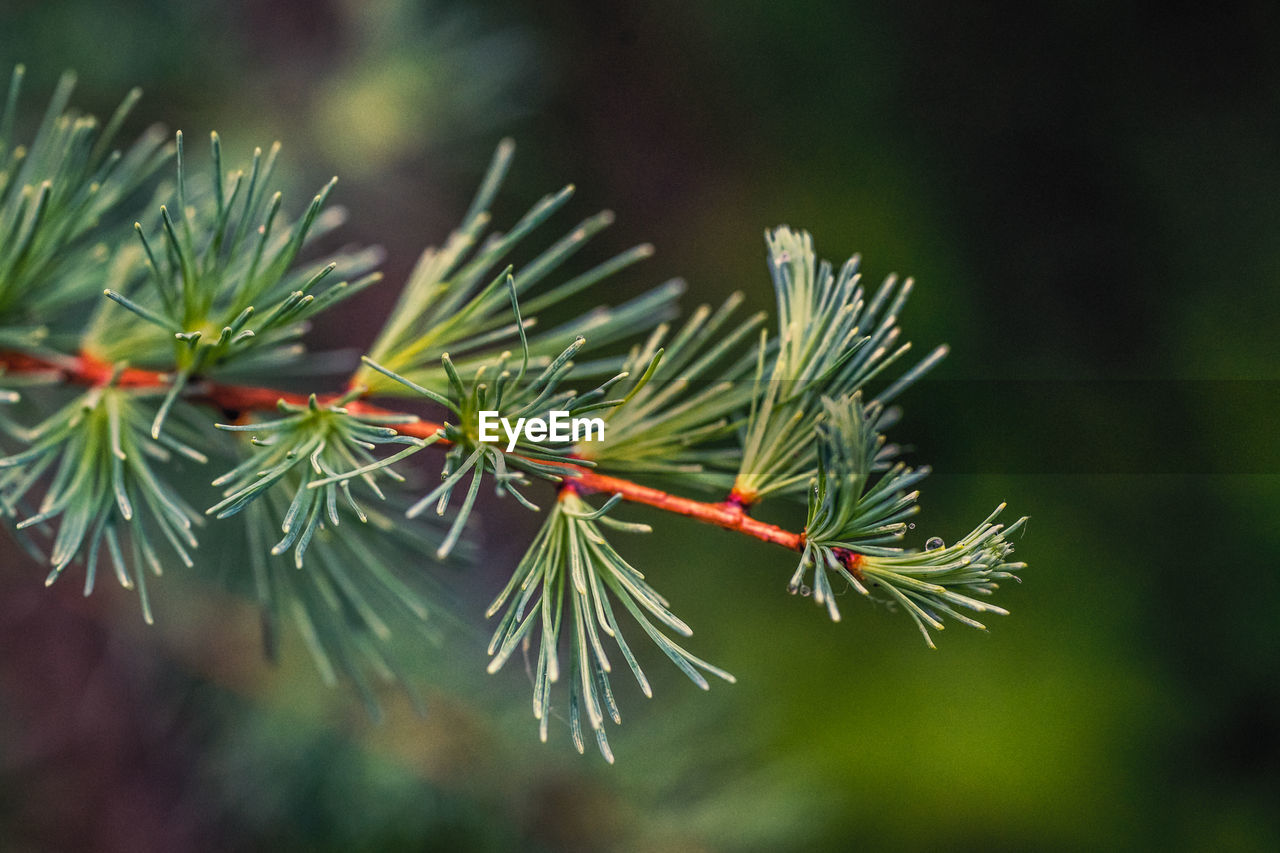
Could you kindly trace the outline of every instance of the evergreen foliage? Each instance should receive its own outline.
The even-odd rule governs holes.
[[[145,619],[152,619],[145,578],[173,565],[208,574],[197,549],[203,528],[235,523],[230,536],[262,611],[267,652],[274,656],[283,622],[292,621],[328,682],[350,681],[377,714],[377,679],[412,688],[405,662],[439,639],[433,625],[450,610],[429,579],[462,543],[484,482],[525,510],[541,513],[535,489],[554,494],[542,527],[486,615],[498,618],[489,651],[495,673],[519,650],[532,651],[533,711],[544,741],[556,709],[566,707],[572,743],[583,752],[589,734],[612,761],[604,720],[621,720],[611,681],[618,653],[647,697],[652,691],[642,665],[653,651],[628,644],[641,635],[700,687],[734,677],[677,644],[693,632],[658,591],[609,541],[613,534],[650,532],[650,526],[613,517],[630,500],[751,533],[749,511],[768,498],[808,502],[806,529],[759,538],[794,546],[801,556],[791,582],[839,620],[836,596],[845,586],[908,614],[928,641],[945,618],[983,629],[968,613],[1006,613],[987,601],[1001,579],[1017,578],[1010,537],[1026,523],[995,524],[996,513],[949,546],[933,538],[921,550],[904,546],[927,468],[908,466],[885,436],[900,414],[888,405],[946,354],[942,346],[908,367],[899,321],[913,282],[891,277],[872,292],[863,291],[856,256],[834,271],[806,233],[782,226],[765,234],[777,305],[776,330],[759,314],[740,317],[741,294],[677,320],[678,280],[617,306],[594,305],[603,285],[653,252],[643,244],[578,273],[569,272],[575,253],[613,221],[608,211],[589,217],[543,249],[529,247],[572,196],[572,186],[543,198],[505,232],[492,231],[490,208],[513,158],[513,144],[503,141],[460,228],[420,257],[386,323],[342,392],[289,395],[271,390],[282,370],[313,357],[303,344],[308,319],[379,282],[377,249],[314,250],[315,240],[342,224],[343,212],[328,205],[332,181],[292,220],[272,180],[280,146],[255,150],[242,169],[225,171],[220,138],[212,133],[207,165],[194,166],[179,132],[170,147],[152,130],[122,150],[113,141],[138,96],[132,92],[105,127],[68,109],[72,82],[65,76],[29,145],[18,143],[18,68],[0,118],[0,356],[6,455],[0,459],[0,507],[47,564],[49,584],[76,562],[83,564],[88,595],[101,565],[138,592]],[[479,428],[484,410],[515,421],[562,411],[605,421],[599,441],[491,440]],[[438,484],[423,488],[407,473],[429,447],[444,459]],[[412,397],[444,415],[439,424],[372,403]],[[591,309],[544,329],[539,319],[586,301]],[[697,503],[657,487],[717,493],[724,503]],[[201,476],[222,492],[202,514]],[[171,185],[156,175],[171,153],[177,167]],[[413,518],[450,513],[447,525]],[[517,249],[533,259],[515,266]]]
[[[114,148],[116,136],[142,93],[133,89],[105,125],[68,108],[76,80],[71,72],[63,75],[29,144],[23,144],[17,136],[17,115],[25,68],[15,67],[0,116],[0,319],[0,346],[30,345],[39,341],[62,312],[92,296],[95,289],[95,271],[111,245],[119,241],[121,224],[114,212],[159,169],[168,156],[160,129],[152,128],[125,149]]]
[[[604,527],[627,532],[650,532],[649,525],[621,522],[606,516],[621,497],[616,495],[595,510],[571,488],[564,490],[506,588],[488,608],[487,617],[504,611],[489,646],[491,672],[499,671],[522,642],[538,642],[532,704],[541,739],[546,741],[551,707],[551,686],[559,677],[562,623],[570,622],[569,717],[572,739],[579,752],[584,750],[582,718],[586,716],[602,756],[613,761],[604,726],[606,716],[616,724],[622,722],[610,683],[612,666],[601,635],[612,639],[646,697],[652,697],[652,689],[618,622],[614,601],[693,682],[704,690],[710,688],[703,671],[733,683],[731,674],[698,658],[670,639],[654,622],[684,637],[693,631],[668,609],[670,604],[609,543],[601,531]]]

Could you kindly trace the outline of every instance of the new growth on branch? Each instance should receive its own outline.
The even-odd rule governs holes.
[[[306,344],[310,318],[381,284],[378,248],[317,249],[317,238],[342,226],[330,181],[293,217],[275,180],[278,143],[228,168],[219,136],[211,133],[207,156],[190,156],[183,135],[150,130],[124,148],[114,141],[139,97],[134,91],[104,125],[69,108],[75,78],[65,75],[33,134],[19,133],[20,67],[15,69],[0,118],[0,510],[43,568],[46,583],[82,570],[88,595],[100,569],[139,594],[144,618],[153,619],[146,583],[168,569],[211,575],[199,545],[213,535],[226,544],[232,585],[258,600],[268,656],[290,629],[305,643],[326,681],[351,683],[376,716],[384,681],[415,695],[414,662],[440,644],[438,574],[443,564],[474,560],[474,508],[483,485],[544,522],[485,615],[497,619],[489,652],[494,673],[521,649],[533,673],[532,711],[545,741],[553,719],[564,720],[579,752],[589,739],[612,762],[605,721],[620,722],[617,672],[629,672],[644,696],[654,692],[644,669],[664,656],[701,688],[733,676],[684,647],[692,631],[658,590],[665,565],[641,572],[613,544],[678,515],[790,550],[761,552],[758,571],[775,571],[835,619],[844,589],[908,616],[928,641],[949,622],[985,629],[975,616],[1006,613],[990,600],[1002,580],[1018,579],[1012,539],[1026,521],[1000,524],[1001,505],[972,530],[911,541],[925,467],[909,462],[889,434],[901,417],[897,399],[946,354],[941,346],[916,359],[899,326],[913,283],[893,277],[865,287],[856,255],[837,268],[817,256],[811,235],[782,225],[764,234],[775,312],[743,313],[744,293],[680,314],[683,281],[669,281],[617,306],[608,304],[609,284],[654,251],[646,243],[589,264],[578,253],[614,221],[609,211],[586,217],[553,240],[542,235],[573,197],[572,185],[547,195],[503,231],[494,229],[490,207],[510,166],[515,146],[503,140],[459,228],[421,255],[376,340],[346,381],[302,395],[275,390],[278,377],[321,362]],[[773,500],[808,507],[805,528],[791,531],[753,516]],[[441,464],[437,484],[423,489],[408,470],[424,452]],[[200,479],[222,492],[212,507],[198,509]],[[404,412],[409,403],[426,403],[438,421]],[[541,320],[585,305],[589,309],[564,323]],[[643,522],[625,515],[626,503],[651,507]]]

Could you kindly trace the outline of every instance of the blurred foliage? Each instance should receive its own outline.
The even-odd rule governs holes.
[[[0,11],[0,69],[25,60],[32,91],[47,91],[63,66],[80,71],[79,105],[103,115],[132,84],[146,89],[131,131],[158,119],[199,137],[215,127],[240,156],[251,141],[281,137],[301,172],[283,176],[301,189],[341,174],[335,198],[353,211],[349,240],[386,245],[390,282],[400,283],[425,242],[443,237],[499,136],[515,135],[524,158],[501,221],[550,185],[573,180],[591,205],[616,209],[619,233],[595,258],[652,239],[659,255],[628,292],[669,273],[687,276],[699,302],[744,290],[750,309],[771,307],[759,230],[783,221],[821,233],[833,257],[860,250],[870,281],[898,266],[921,282],[908,313],[915,339],[954,347],[938,374],[949,380],[1153,378],[1170,380],[1166,410],[1111,409],[1103,385],[1075,419],[1027,420],[1015,399],[975,399],[959,411],[932,406],[927,385],[911,392],[903,435],[937,466],[920,525],[1005,499],[1033,517],[1020,549],[1032,566],[991,636],[946,632],[936,653],[904,641],[902,620],[863,610],[834,626],[784,591],[794,558],[688,522],[668,538],[638,537],[629,552],[697,631],[698,650],[736,674],[738,685],[703,694],[672,671],[652,671],[660,705],[618,686],[628,725],[614,740],[614,768],[529,741],[519,665],[487,678],[479,614],[535,530],[500,507],[480,506],[490,548],[459,595],[478,617],[421,666],[429,691],[425,721],[392,702],[387,724],[372,727],[349,696],[325,692],[300,649],[286,644],[277,672],[260,662],[247,601],[204,602],[205,587],[157,589],[197,615],[144,633],[128,597],[111,592],[121,618],[65,589],[34,590],[29,570],[0,572],[0,847],[70,846],[92,834],[103,846],[481,849],[794,849],[854,843],[872,848],[1280,848],[1280,640],[1277,632],[1280,472],[1248,461],[1274,457],[1274,396],[1228,420],[1192,379],[1275,380],[1280,357],[1279,193],[1280,12],[1265,4],[1171,9],[1096,2],[1003,8],[921,3],[647,3],[413,2],[45,3],[11,0]],[[1141,445],[1124,448],[1139,473],[1055,469],[1052,459],[1095,422],[1102,437],[1173,425],[1191,430],[1195,456],[1154,465]],[[997,420],[1013,457],[1051,460],[1031,471],[964,472],[933,451],[980,446]],[[317,328],[327,345],[366,345],[380,318],[371,311]],[[665,571],[673,549],[699,572]],[[652,512],[621,507],[619,519],[653,522]]]

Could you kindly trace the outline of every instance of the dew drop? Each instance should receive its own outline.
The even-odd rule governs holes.
[[[808,598],[811,594],[811,588],[806,585],[802,585],[799,590],[801,595]]]
[[[936,536],[929,538],[925,544],[925,550],[928,551],[936,550],[945,547],[945,541],[941,538]]]
[[[915,523],[910,523],[907,525],[909,530],[914,530],[916,527]]]

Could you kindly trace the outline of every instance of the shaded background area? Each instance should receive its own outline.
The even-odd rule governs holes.
[[[677,273],[690,281],[689,306],[744,289],[755,307],[772,307],[760,231],[781,222],[810,229],[828,258],[861,251],[869,279],[900,270],[921,282],[905,320],[914,341],[953,344],[936,404],[925,387],[909,395],[901,434],[938,473],[925,484],[921,529],[959,536],[1002,499],[1034,518],[1020,549],[1031,564],[1022,586],[1001,591],[1012,613],[984,636],[953,628],[928,652],[905,620],[849,600],[839,626],[783,591],[793,561],[735,536],[634,510],[626,517],[661,523],[654,535],[621,544],[696,630],[690,648],[736,673],[740,684],[703,694],[653,660],[654,700],[624,686],[616,767],[572,754],[565,730],[539,745],[520,671],[485,678],[481,611],[533,533],[537,520],[487,505],[484,559],[456,585],[476,617],[423,665],[431,713],[420,721],[392,697],[386,724],[372,725],[352,696],[323,689],[294,637],[276,670],[261,663],[250,604],[175,577],[158,589],[159,627],[146,631],[127,595],[105,589],[86,604],[72,587],[44,591],[41,571],[15,550],[0,569],[0,840],[4,849],[266,847],[324,849],[795,849],[840,842],[899,847],[1278,849],[1280,787],[1279,476],[1274,465],[1280,356],[1280,11],[1263,2],[1210,9],[1104,2],[970,9],[927,3],[638,3],[605,11],[590,3],[339,2],[9,3],[0,6],[0,68],[25,60],[33,94],[47,92],[64,66],[81,72],[78,104],[103,114],[135,83],[148,92],[137,116],[200,136],[216,127],[231,159],[282,138],[295,199],[336,172],[352,240],[384,244],[390,283],[355,312],[319,323],[317,345],[358,348],[369,341],[417,253],[456,222],[498,137],[512,134],[521,146],[498,221],[568,180],[581,187],[571,217],[611,206],[619,217],[592,257],[648,239],[659,255],[617,285],[616,299]],[[1076,407],[1029,406],[1015,388],[1066,387]],[[1174,427],[1188,437],[1149,466],[1147,445]],[[1194,379],[1245,383],[1231,406]],[[1123,385],[1100,380],[1143,380],[1144,406],[1125,405]],[[1038,466],[967,463],[1003,453]]]

